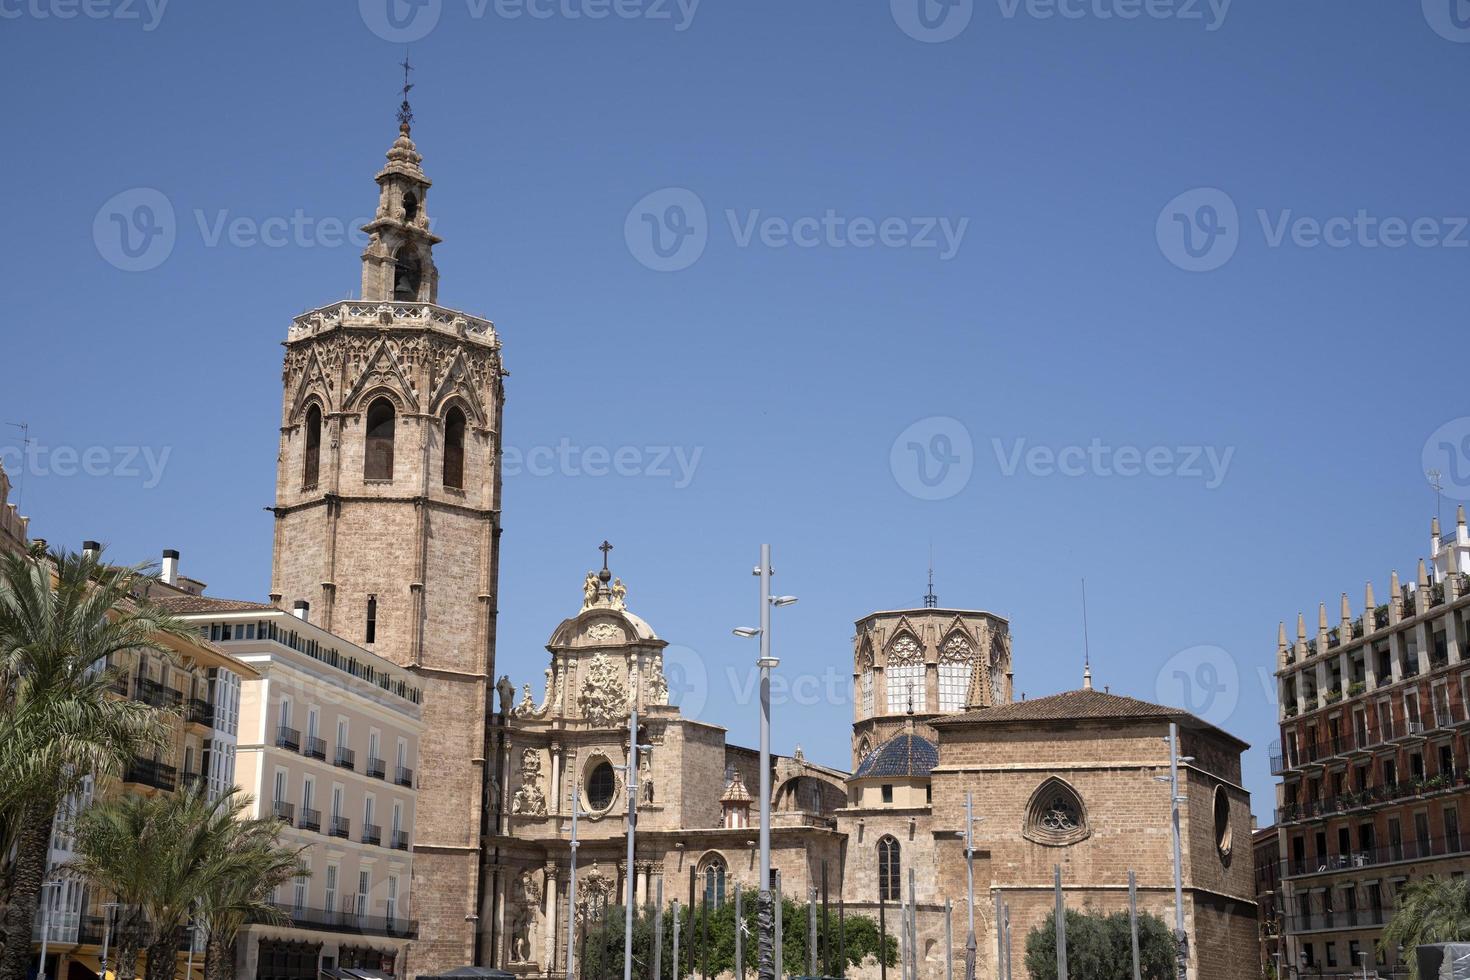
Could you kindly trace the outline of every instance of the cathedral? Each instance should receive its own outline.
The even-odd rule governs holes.
[[[629,591],[607,566],[568,586],[568,617],[550,630],[544,676],[534,684],[494,678],[501,519],[502,343],[492,322],[440,305],[426,177],[405,101],[399,133],[377,175],[378,205],[362,260],[361,296],[296,316],[286,337],[270,601],[412,673],[424,694],[410,902],[419,925],[399,975],[431,975],[472,963],[535,978],[564,976],[569,929],[625,895],[630,880],[637,902],[727,902],[737,884],[756,889],[759,755],[670,704],[663,659],[666,641],[630,608]],[[1056,871],[1070,908],[1126,909],[1129,871],[1136,874],[1140,907],[1173,922],[1175,902],[1169,786],[1169,725],[1181,731],[1181,880],[1190,978],[1236,978],[1253,972],[1255,932],[1248,795],[1241,785],[1242,741],[1184,712],[1083,686],[1051,697],[1016,700],[1009,623],[1001,615],[928,605],[858,617],[852,651],[853,709],[850,772],[818,765],[796,752],[772,756],[771,850],[785,896],[801,899],[824,884],[856,914],[904,899],[912,870],[919,928],[917,976],[944,977],[946,902],[952,909],[956,961],[962,964],[968,906],[964,839],[967,796],[974,804],[974,902],[980,977],[1005,977],[1008,953],[1022,977],[1025,937],[1053,908]],[[637,840],[631,865],[625,851],[630,709],[638,710]],[[573,807],[579,807],[577,894],[568,895]]]

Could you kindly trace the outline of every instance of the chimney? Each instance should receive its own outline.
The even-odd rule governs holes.
[[[309,611],[310,605],[308,601],[304,600],[297,600],[294,604],[293,614],[299,619],[309,622]]]
[[[87,540],[82,543],[82,550],[84,555],[94,558],[96,558],[101,549],[100,543],[93,540]]]
[[[172,586],[177,585],[178,573],[178,566],[180,555],[178,551],[173,549],[167,549],[162,552],[161,581],[166,584]]]

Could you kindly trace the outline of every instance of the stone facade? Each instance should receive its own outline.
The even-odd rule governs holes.
[[[426,205],[429,183],[405,121],[379,175],[379,204],[363,259],[363,296],[297,316],[286,338],[271,599],[280,606],[304,602],[309,621],[414,672],[424,693],[424,732],[419,771],[413,890],[421,925],[407,965],[412,973],[454,968],[474,960],[488,717],[492,710],[500,492],[499,454],[503,371],[498,338],[491,323],[437,305],[438,279]]]

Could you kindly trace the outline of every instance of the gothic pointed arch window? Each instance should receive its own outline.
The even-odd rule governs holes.
[[[879,900],[885,902],[901,901],[901,870],[900,847],[898,840],[893,835],[884,835],[877,843]]]
[[[367,412],[364,454],[364,477],[368,480],[391,481],[393,477],[396,412],[392,402],[384,397],[373,400]]]
[[[887,690],[887,711],[891,714],[902,714],[910,711],[927,711],[925,684],[925,666],[922,648],[914,635],[904,633],[897,638],[889,648],[885,678]]]
[[[728,875],[728,867],[723,858],[717,855],[707,859],[699,873],[699,878],[702,884],[703,898],[705,904],[713,909],[724,905],[726,894],[726,883]]]
[[[464,489],[465,436],[466,428],[465,413],[457,406],[453,406],[446,415],[444,429],[443,485],[447,488],[456,489]]]
[[[303,488],[311,488],[316,486],[319,480],[322,420],[322,414],[319,406],[313,403],[307,410],[305,422],[305,434],[303,476]]]
[[[974,665],[973,648],[968,638],[956,631],[942,644],[938,672],[939,711],[958,711],[965,708]]]
[[[1049,846],[1065,846],[1079,842],[1090,835],[1085,806],[1080,796],[1072,786],[1058,777],[1049,777],[1035,790],[1027,806],[1023,836],[1037,843]]]
[[[860,662],[860,678],[861,700],[863,717],[871,717],[874,713],[874,690],[875,682],[874,659],[873,652],[869,649],[863,653]]]
[[[404,244],[395,254],[394,283],[393,300],[411,302],[418,299],[420,284],[422,280],[422,265],[417,249],[411,244]]]

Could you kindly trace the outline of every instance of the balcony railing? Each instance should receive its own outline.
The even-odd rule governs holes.
[[[1293,934],[1319,930],[1371,927],[1384,925],[1392,914],[1392,910],[1367,908],[1369,909],[1335,910],[1286,917],[1287,931]]]
[[[114,676],[110,684],[110,688],[113,692],[126,697],[130,688],[130,682],[128,674],[124,671]]]
[[[378,825],[364,824],[362,829],[361,838],[361,844],[381,845],[381,829]]]
[[[1459,855],[1470,852],[1470,833],[1432,838],[1414,839],[1350,852],[1346,854],[1330,854],[1311,859],[1289,860],[1283,863],[1283,873],[1290,877],[1322,874],[1361,869],[1383,864]]]
[[[317,930],[365,935],[377,935],[404,938],[416,938],[418,933],[417,922],[396,917],[374,916],[347,911],[311,908],[297,908],[287,904],[277,904],[277,908],[297,927]]]
[[[1314,819],[1379,804],[1440,793],[1470,784],[1470,771],[1454,770],[1433,776],[1416,778],[1408,781],[1369,787],[1360,791],[1345,793],[1316,800],[1288,804],[1276,810],[1277,821],[1283,823]]]
[[[134,697],[138,700],[157,708],[172,709],[178,706],[182,700],[182,692],[142,676],[138,676],[134,688]]]
[[[179,774],[179,784],[182,789],[189,791],[196,790],[201,784],[203,775],[199,772],[185,771]]]
[[[398,785],[404,787],[412,787],[414,772],[412,768],[401,766],[397,766],[395,772],[395,778],[394,782]]]
[[[355,752],[351,749],[339,746],[336,750],[334,760],[334,764],[339,767],[350,770],[355,770]]]
[[[300,819],[298,825],[300,829],[316,832],[320,832],[322,812],[303,806],[301,810]]]
[[[144,785],[171,792],[176,788],[177,778],[177,771],[175,767],[154,760],[137,759],[129,767],[124,776],[124,782]]]
[[[330,818],[329,835],[343,839],[348,839],[350,835],[350,819],[344,817],[334,816]]]
[[[303,755],[320,760],[325,760],[326,756],[324,739],[312,735],[308,735],[303,745],[302,751]]]
[[[282,725],[277,727],[276,746],[291,751],[298,751],[300,744],[300,732],[287,726]]]
[[[293,804],[283,801],[274,801],[272,811],[275,818],[289,825],[294,824],[295,809]]]
[[[409,848],[409,836],[407,832],[402,830],[393,830],[391,836],[391,845],[393,849],[407,851]]]
[[[213,713],[212,706],[205,700],[190,697],[185,703],[185,717],[186,721],[206,726],[213,726]]]
[[[385,777],[385,764],[384,760],[369,757],[366,761],[365,772],[369,777],[381,779]]]

